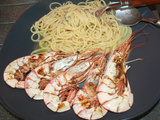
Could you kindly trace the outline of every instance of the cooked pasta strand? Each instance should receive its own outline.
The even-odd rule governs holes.
[[[117,22],[114,15],[112,14],[108,14],[105,12],[99,19],[95,17],[94,12],[95,14],[95,11],[105,6],[106,6],[106,4],[104,0],[100,0],[90,1],[87,0],[86,2],[81,2],[77,5],[76,5],[69,1],[63,4],[56,2],[51,3],[49,7],[51,10],[50,12],[41,18],[37,21],[35,23],[31,28],[31,32],[33,33],[31,37],[32,41],[37,42],[39,42],[40,49],[46,49],[47,51],[51,50],[55,51],[59,51],[75,53],[77,51],[83,52],[84,51],[90,49],[102,48],[103,50],[107,52],[118,47],[121,43],[131,35],[132,31],[130,27],[123,25]],[[58,7],[52,8],[56,5],[58,5]],[[35,51],[39,51],[41,50],[37,50]]]

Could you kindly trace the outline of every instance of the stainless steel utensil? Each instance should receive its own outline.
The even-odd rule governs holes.
[[[128,8],[124,8],[116,9],[115,12],[115,16],[119,19],[115,19],[120,22],[121,22],[121,23],[126,25],[131,26],[135,25],[141,21],[147,22],[157,26],[160,27],[160,19],[147,18],[143,18],[140,13],[139,10],[133,7],[128,7],[130,8],[126,7]]]
[[[98,18],[101,16],[104,11],[110,8],[119,8],[123,6],[129,6],[127,7],[132,6],[133,7],[142,6],[155,4],[159,4],[160,2],[160,0],[122,0],[118,2],[114,2],[109,4],[103,8],[99,10],[98,9],[95,13],[95,16]]]

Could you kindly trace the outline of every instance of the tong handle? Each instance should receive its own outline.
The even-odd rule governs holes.
[[[160,27],[160,19],[147,18],[144,18],[141,20],[152,24],[158,26],[156,27]]]
[[[121,0],[122,3],[124,3],[128,2],[130,6],[135,7],[139,6],[143,6],[155,4],[160,4],[160,0]]]

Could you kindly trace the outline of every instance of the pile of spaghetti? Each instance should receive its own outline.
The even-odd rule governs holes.
[[[37,42],[38,42],[39,46],[39,48],[32,52],[34,53],[32,54],[44,51],[61,51],[70,53],[74,53],[77,51],[81,52],[92,49],[101,48],[106,52],[107,52],[118,47],[125,40],[131,35],[132,31],[133,30],[129,27],[121,24],[116,21],[114,14],[107,14],[105,11],[104,14],[99,18],[95,17],[95,11],[107,5],[106,4],[103,0],[96,0],[94,1],[89,1],[81,2],[76,5],[71,2],[67,2],[62,4],[55,2],[50,4],[49,8],[50,6],[51,11],[47,14],[34,23],[34,24],[31,28],[31,32],[33,33],[31,37],[32,41]],[[56,7],[54,6],[59,5]]]

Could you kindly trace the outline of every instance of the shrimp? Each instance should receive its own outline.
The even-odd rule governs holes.
[[[130,109],[133,104],[133,93],[131,93],[131,90],[128,79],[126,75],[127,71],[129,68],[130,67],[126,65],[126,61],[131,50],[132,50],[131,47],[132,36],[130,39],[121,44],[117,50],[112,51],[108,60],[107,63],[102,80],[98,88],[98,94],[97,94],[100,104],[106,109],[113,112],[118,113],[124,112]]]
[[[98,100],[97,95],[97,87],[100,82],[101,78],[102,78],[102,74],[106,63],[106,59],[105,56],[104,56],[99,59],[99,60],[95,62],[91,70],[90,70],[84,83],[82,89],[80,89],[77,93],[73,103],[73,109],[76,115],[77,114],[80,118],[87,119],[99,119],[106,115],[108,111],[102,107]]]
[[[43,98],[43,93],[44,89],[49,82],[55,77],[59,74],[63,72],[73,65],[78,61],[82,59],[85,59],[89,57],[99,51],[99,49],[94,49],[96,50],[91,50],[84,52],[80,54],[74,54],[70,56],[55,62],[51,64],[44,64],[38,67],[33,70],[26,76],[25,83],[25,90],[29,97],[34,99],[37,100],[42,100]]]
[[[25,75],[31,71],[33,69],[42,64],[47,63],[51,63],[68,56],[66,53],[51,51],[53,52],[48,52],[32,55],[22,57],[17,59],[13,61],[5,68],[3,76],[4,80],[10,87],[15,88],[24,88],[24,85]]]
[[[84,81],[88,73],[91,68],[92,64],[97,60],[100,55],[96,55],[98,56],[91,57],[87,59],[83,60],[82,60],[78,62],[73,66],[69,68],[69,69],[62,73],[57,76],[58,77],[53,78],[50,83],[48,83],[44,90],[43,95],[43,99],[46,106],[51,110],[55,112],[64,112],[70,110],[73,103],[73,100],[77,92],[78,83],[80,83]]]

